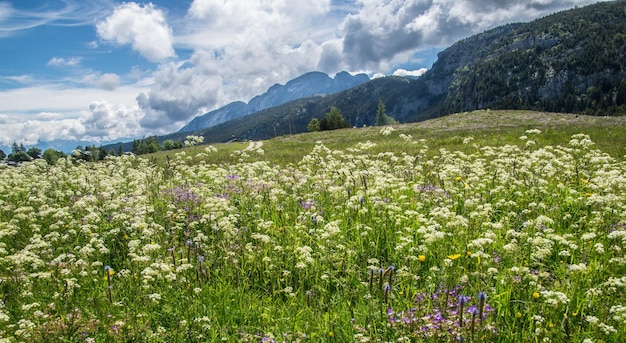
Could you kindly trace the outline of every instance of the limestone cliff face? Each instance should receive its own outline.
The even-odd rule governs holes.
[[[437,61],[423,79],[432,94],[446,97],[438,110],[448,113],[485,108],[523,108],[553,111],[582,112],[590,114],[619,113],[624,111],[622,98],[626,93],[626,54],[626,1],[602,3],[561,12],[529,23],[505,25],[460,41],[440,53]]]

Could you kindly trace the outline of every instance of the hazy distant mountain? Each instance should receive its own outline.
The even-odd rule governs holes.
[[[265,109],[273,107],[295,100],[315,95],[330,94],[336,93],[359,85],[369,81],[369,77],[364,74],[352,75],[346,72],[340,72],[333,78],[326,74],[321,72],[309,72],[294,79],[288,82],[284,85],[277,84],[269,88],[264,94],[256,96],[250,100],[248,104],[241,102],[234,102],[216,110],[204,114],[195,118],[177,132],[191,132],[214,126],[218,124],[242,117]]]

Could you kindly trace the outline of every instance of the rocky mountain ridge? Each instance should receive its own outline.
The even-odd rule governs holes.
[[[247,104],[240,101],[234,102],[215,110],[202,115],[195,118],[178,131],[181,132],[192,132],[213,126],[257,112],[295,100],[311,96],[325,94],[333,94],[354,87],[369,81],[369,76],[362,74],[352,75],[344,71],[336,74],[334,78],[322,72],[310,72],[289,81],[284,85],[276,84],[271,87],[263,94],[254,97]]]

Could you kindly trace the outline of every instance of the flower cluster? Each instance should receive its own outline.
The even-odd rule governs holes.
[[[414,306],[410,309],[397,312],[392,308],[388,308],[387,316],[392,326],[404,336],[421,339],[434,338],[445,340],[466,337],[473,338],[476,334],[483,338],[489,335],[496,335],[497,331],[489,315],[494,309],[486,301],[487,295],[483,292],[478,293],[475,302],[471,297],[461,294],[462,287],[458,286],[450,289],[440,287],[430,295],[422,291],[416,295]]]

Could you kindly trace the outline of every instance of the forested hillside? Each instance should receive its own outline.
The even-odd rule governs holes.
[[[533,109],[557,112],[571,112],[598,115],[613,115],[626,113],[626,1],[603,3],[558,13],[529,23],[504,26],[457,43],[440,54],[439,59],[426,79],[434,82],[447,76],[451,79],[446,98],[439,110],[447,113],[464,111],[487,107],[505,109]],[[475,52],[473,57],[467,61],[468,52]]]

